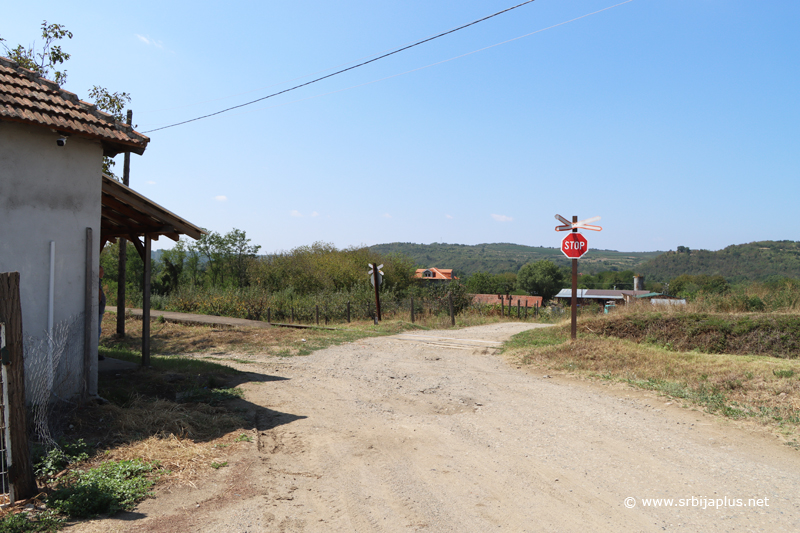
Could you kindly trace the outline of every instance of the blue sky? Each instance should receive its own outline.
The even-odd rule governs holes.
[[[555,233],[555,215],[601,218],[602,233],[586,232],[591,247],[624,251],[670,250],[680,245],[711,250],[758,240],[800,240],[797,203],[800,198],[800,1],[638,0],[466,56],[458,57],[616,5],[617,0],[538,0],[503,15],[369,65],[280,96],[218,116],[153,133],[145,155],[132,157],[132,187],[193,223],[221,233],[240,228],[266,253],[322,241],[341,247],[395,242],[476,244],[498,242],[557,247],[563,234]],[[4,5],[0,34],[10,44],[38,42],[41,20],[64,24],[75,36],[62,47],[71,54],[65,88],[86,99],[93,84],[133,94],[134,122],[142,132],[256,99],[515,5],[514,1],[396,0],[378,2],[306,0],[199,2],[39,2]]]

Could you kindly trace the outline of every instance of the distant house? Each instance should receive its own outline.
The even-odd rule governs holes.
[[[650,294],[650,291],[640,290],[615,290],[593,289],[577,289],[577,293],[578,305],[586,305],[593,302],[603,306],[607,304],[624,304],[643,295]],[[572,292],[571,287],[567,289],[562,289],[553,299],[567,305],[571,305]]]
[[[430,267],[432,268],[421,269],[417,269],[414,277],[431,281],[447,281],[456,279],[460,279],[453,275],[453,269],[442,269]]]
[[[4,230],[0,243],[0,272],[19,272],[22,315],[27,402],[43,400],[42,390],[60,399],[97,394],[99,311],[99,254],[104,243],[122,236],[134,242],[141,253],[149,252],[150,240],[162,235],[177,239],[180,233],[199,237],[203,231],[179,218],[122,185],[102,176],[103,156],[114,156],[125,151],[143,155],[149,142],[148,138],[50,81],[0,56],[0,217]],[[145,237],[145,245],[138,241],[138,236]]]

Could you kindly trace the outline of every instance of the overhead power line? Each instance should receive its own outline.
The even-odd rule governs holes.
[[[141,133],[150,133],[178,126],[207,118],[250,105],[300,88],[366,65],[420,45],[472,26],[518,8],[531,3],[536,0],[529,0],[476,20],[458,27],[397,49],[374,58],[315,79],[257,99],[201,116],[169,125],[145,131]]]

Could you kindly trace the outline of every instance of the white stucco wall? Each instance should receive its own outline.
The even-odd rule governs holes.
[[[92,228],[92,246],[93,312],[89,318],[92,331],[89,393],[97,394],[98,266],[101,211],[102,149],[100,143],[72,136],[63,147],[56,146],[59,135],[47,128],[0,121],[0,272],[19,271],[20,275],[23,328],[26,339],[25,349],[26,390],[28,402],[36,402],[35,392],[43,384],[52,383],[55,394],[64,399],[80,394],[83,384],[83,365],[86,252],[86,227]],[[47,329],[51,240],[55,242],[54,322],[57,335],[56,355],[61,357],[52,368],[48,368]]]

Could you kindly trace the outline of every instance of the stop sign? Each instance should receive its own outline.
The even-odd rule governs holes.
[[[582,234],[575,232],[567,234],[565,238],[562,241],[561,250],[568,258],[577,259],[583,256],[588,250],[588,242]]]

